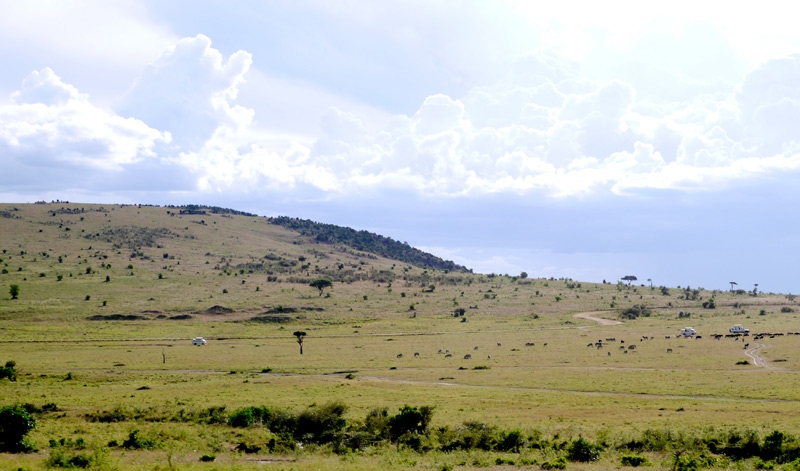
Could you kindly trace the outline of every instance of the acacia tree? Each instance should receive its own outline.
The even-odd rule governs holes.
[[[628,275],[621,278],[621,280],[629,282],[628,283],[628,286],[630,286],[632,282],[632,281],[636,281],[638,279],[636,276],[630,275]]]
[[[733,281],[729,282],[731,286],[731,291],[735,290],[734,289],[734,286],[738,285],[738,283]]]
[[[296,337],[297,337],[297,341],[300,347],[300,353],[302,356],[303,352],[303,344],[304,338],[307,334],[303,331],[296,331],[292,334]]]
[[[332,287],[333,285],[331,281],[327,279],[318,279],[313,281],[308,285],[310,286],[318,289],[319,291],[319,296],[322,296],[324,288]]]

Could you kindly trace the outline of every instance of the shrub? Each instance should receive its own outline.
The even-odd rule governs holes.
[[[547,461],[543,462],[540,466],[543,470],[560,469],[565,469],[567,464],[567,460],[563,457],[559,457],[551,461]]]
[[[144,437],[138,429],[137,429],[130,432],[128,438],[122,443],[122,447],[129,449],[138,449],[151,450],[159,447],[160,443],[155,439]]]
[[[297,416],[297,422],[294,434],[295,438],[302,442],[323,444],[331,442],[338,433],[344,430],[346,425],[346,421],[343,416],[347,409],[347,407],[343,402],[335,401],[324,405],[310,409],[304,411]]]
[[[215,461],[216,457],[215,455],[211,454],[205,454],[200,457],[200,461],[203,462],[211,462]]]
[[[13,361],[6,361],[5,366],[0,368],[0,380],[6,378],[10,381],[16,381],[16,374],[15,367],[16,363]]]
[[[36,427],[36,421],[25,408],[19,405],[0,407],[0,450],[11,452],[31,451],[35,448],[27,442],[26,435]]]
[[[20,289],[19,285],[15,284],[11,284],[9,289],[9,293],[11,297],[12,300],[18,299],[19,293],[20,293]]]
[[[413,407],[407,405],[402,408],[398,414],[389,419],[389,426],[392,438],[396,439],[401,436],[407,434],[420,434],[426,431],[432,417],[433,412],[433,408],[428,406],[423,406],[419,408]]]
[[[621,458],[621,464],[624,466],[637,467],[641,465],[648,465],[648,460],[646,457],[633,455],[623,455]]]
[[[599,459],[601,447],[597,445],[593,444],[581,437],[576,440],[572,441],[567,450],[568,452],[568,458],[570,461],[589,462],[596,461]]]
[[[623,319],[633,320],[639,317],[650,317],[652,311],[647,307],[643,305],[635,305],[622,311],[621,315],[619,316]]]

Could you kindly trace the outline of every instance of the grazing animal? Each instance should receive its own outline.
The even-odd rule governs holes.
[[[749,343],[747,343],[744,345],[744,349],[748,348],[749,347]]]
[[[475,346],[473,350],[477,350],[480,348],[477,346]]]
[[[491,359],[491,355],[486,356],[489,358],[487,359]]]
[[[498,342],[497,345],[499,348],[501,345],[501,343]]]
[[[543,347],[547,347],[547,345],[549,344],[545,343],[544,342]]]
[[[525,346],[535,346],[535,343],[531,342],[526,342]]]
[[[670,335],[666,335],[665,338],[665,339],[669,339],[672,337]]]
[[[403,354],[401,353],[397,355],[397,358],[402,358],[403,356]]]
[[[471,354],[466,354],[464,357],[465,361],[466,359],[470,359],[472,358]]]
[[[636,345],[634,344],[635,345],[631,345],[627,348],[630,350],[632,350],[636,349]]]
[[[414,355],[414,357],[418,357],[420,356],[419,352],[415,352]]]
[[[667,351],[667,353],[671,353],[674,351],[670,348],[668,348]]]
[[[628,353],[628,350],[624,350],[623,353],[626,354]]]
[[[452,354],[448,354],[450,353],[446,354],[445,353],[445,358],[449,358],[452,357]]]
[[[439,349],[437,353],[439,354],[443,353],[441,349]]]
[[[610,351],[606,353],[608,354],[606,355],[611,356],[611,352]]]

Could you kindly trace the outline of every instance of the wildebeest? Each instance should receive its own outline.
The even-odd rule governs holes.
[[[403,354],[401,353],[399,354],[397,354],[397,358],[402,358],[403,356]]]
[[[465,361],[466,359],[470,359],[472,358],[471,354],[466,354],[464,357]]]
[[[415,352],[414,355],[414,357],[419,357],[420,355],[420,353],[419,352]]]
[[[668,348],[667,351],[667,353],[671,353],[674,351],[670,348]]]
[[[449,358],[452,357],[452,354],[448,354],[450,353],[446,354],[445,353],[445,358]]]

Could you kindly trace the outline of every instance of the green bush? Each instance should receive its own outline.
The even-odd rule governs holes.
[[[647,458],[642,456],[630,455],[623,455],[621,458],[621,464],[624,466],[637,467],[642,465],[646,465],[649,463]]]
[[[138,429],[130,432],[128,437],[122,444],[122,448],[133,449],[153,450],[160,447],[161,443],[157,440],[152,438],[144,437]]]
[[[424,433],[427,429],[433,414],[433,408],[428,406],[423,406],[419,408],[406,405],[400,409],[399,413],[389,419],[389,425],[391,436],[394,440],[406,434],[419,434]]]
[[[297,417],[297,422],[294,435],[297,440],[304,443],[315,443],[320,444],[331,443],[339,432],[343,431],[346,425],[346,421],[343,416],[347,409],[347,407],[343,402],[335,401],[327,404],[303,411]]]
[[[540,467],[544,470],[559,469],[565,469],[567,465],[567,461],[565,457],[560,457],[550,461],[546,461],[541,463]]]
[[[15,452],[34,451],[33,445],[27,442],[26,435],[36,427],[36,421],[26,409],[19,405],[0,407],[0,451]]]
[[[10,381],[16,381],[17,378],[15,369],[16,363],[13,361],[7,361],[4,367],[0,367],[0,380],[6,378]]]
[[[576,440],[572,441],[568,447],[568,457],[569,461],[587,462],[597,461],[599,459],[601,447],[597,445],[593,444],[581,437]]]

